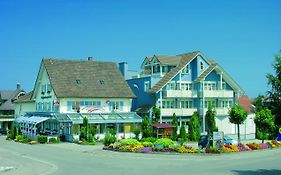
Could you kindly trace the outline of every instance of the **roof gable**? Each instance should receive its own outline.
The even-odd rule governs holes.
[[[162,87],[163,87],[172,79],[188,64],[201,53],[199,51],[195,51],[195,52],[188,53],[179,55],[177,55],[181,57],[181,59],[178,65],[169,72],[164,75],[148,92],[151,93],[156,93],[160,91]]]
[[[117,67],[115,63],[107,62],[90,61],[76,60],[70,60],[48,59],[43,59],[42,64],[46,70],[53,89],[55,93],[58,98],[66,97],[81,98],[105,98],[109,97],[116,98],[134,98],[135,96],[129,87],[124,78],[121,74]]]

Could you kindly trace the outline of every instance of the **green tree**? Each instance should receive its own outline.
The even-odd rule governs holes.
[[[266,107],[264,106],[263,102],[264,96],[262,95],[257,95],[259,96],[255,98],[253,102],[253,104],[255,107],[255,111],[258,112],[262,110],[262,109]]]
[[[88,141],[88,120],[85,116],[83,119],[83,123],[81,128],[80,129],[80,139]]]
[[[154,105],[152,112],[152,123],[158,123],[159,117],[160,119],[160,113],[161,115],[160,110],[160,109],[155,106]]]
[[[269,85],[271,86],[271,90],[267,93],[269,93],[270,101],[270,108],[271,110],[273,115],[275,115],[275,124],[281,126],[281,50],[279,50],[279,53],[275,55],[275,61],[273,65],[273,68],[275,72],[275,74],[267,74],[268,84]]]
[[[233,106],[229,112],[229,121],[232,123],[237,125],[238,133],[237,132],[238,136],[238,143],[240,143],[241,142],[240,137],[240,129],[239,125],[242,124],[243,124],[247,117],[247,113],[241,106],[237,105],[236,105],[234,106]]]
[[[197,112],[194,112],[189,122],[188,126],[190,127],[188,127],[189,133],[188,131],[189,135],[189,139],[193,141],[198,141],[200,136],[200,123],[199,119],[198,114]]]
[[[173,113],[172,124],[174,126],[171,138],[173,140],[177,140],[178,134],[177,133],[178,125],[177,118],[175,113]]]
[[[208,105],[208,111],[207,109],[205,117],[206,121],[206,122],[208,129],[208,134],[212,134],[213,132],[218,130],[218,127],[217,129],[215,119],[216,115],[216,111],[212,109],[210,102]]]
[[[178,137],[180,138],[178,139],[184,142],[187,141],[187,135],[185,127],[183,124],[181,124],[180,133]]]
[[[145,138],[150,137],[151,135],[151,131],[152,129],[149,123],[149,119],[146,115],[142,121],[141,125],[142,137]]]
[[[274,119],[275,119],[274,115],[272,115],[270,110],[266,108],[258,112],[257,112],[254,120],[259,133],[259,137],[262,137],[257,139],[262,139],[262,143],[264,143],[264,140],[269,138],[267,137],[273,132],[275,128]]]

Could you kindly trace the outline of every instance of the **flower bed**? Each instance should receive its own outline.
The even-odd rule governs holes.
[[[134,139],[123,139],[108,146],[103,146],[105,147],[103,149],[107,150],[124,151],[129,152],[150,153],[163,152],[184,153],[202,153],[202,152],[195,148],[193,148],[189,146],[185,146],[179,145],[173,142],[172,140],[168,139],[160,139],[154,140],[151,143],[152,139],[143,140],[143,142],[139,142],[138,140]],[[235,145],[225,145],[220,149],[219,150],[216,146],[212,147],[212,146],[204,151],[203,152],[203,153],[214,154],[226,153],[235,152],[239,152],[255,150],[260,150],[281,147],[280,143],[274,140],[266,143],[250,143],[245,145],[241,144]]]

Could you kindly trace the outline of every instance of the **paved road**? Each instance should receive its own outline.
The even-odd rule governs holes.
[[[218,155],[174,155],[124,153],[103,151],[99,145],[93,146],[85,146],[68,143],[37,145],[27,145],[4,140],[4,137],[0,137],[0,174],[9,175],[45,175],[49,174],[56,175],[85,175],[89,174],[94,175],[124,175],[128,174],[133,175],[144,175],[151,174],[155,175],[159,174],[164,175],[182,175],[195,174],[199,175],[203,174],[210,175],[225,175],[229,174],[244,175],[281,175],[281,149],[228,154]]]

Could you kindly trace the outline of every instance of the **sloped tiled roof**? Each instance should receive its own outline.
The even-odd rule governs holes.
[[[240,96],[237,100],[238,104],[245,109],[248,113],[253,112],[254,109],[249,98],[247,97],[249,96],[242,95],[244,96]]]
[[[33,102],[36,100],[32,100],[33,91],[30,92],[24,95],[19,97],[20,98],[13,102],[16,103],[24,103]]]
[[[14,110],[14,107],[13,102],[20,93],[24,91],[20,89],[15,89],[17,90],[8,90],[0,91],[0,102],[3,102],[0,105],[0,110]]]
[[[178,55],[176,56],[181,57],[179,64],[169,72],[164,75],[148,92],[151,93],[156,93],[167,83],[175,76],[176,76],[179,71],[184,68],[184,66],[190,62],[200,53],[199,51],[196,51],[194,52]]]
[[[71,60],[49,59],[43,59],[43,64],[46,69],[48,75],[53,89],[55,93],[58,98],[66,97],[81,98],[121,98],[135,98],[135,96],[126,82],[124,78],[121,74],[115,63],[109,62],[94,61],[90,60],[86,61],[82,60]]]
[[[162,65],[173,65],[175,66],[179,64],[181,60],[182,57],[180,56],[170,56],[156,55],[157,58]]]

